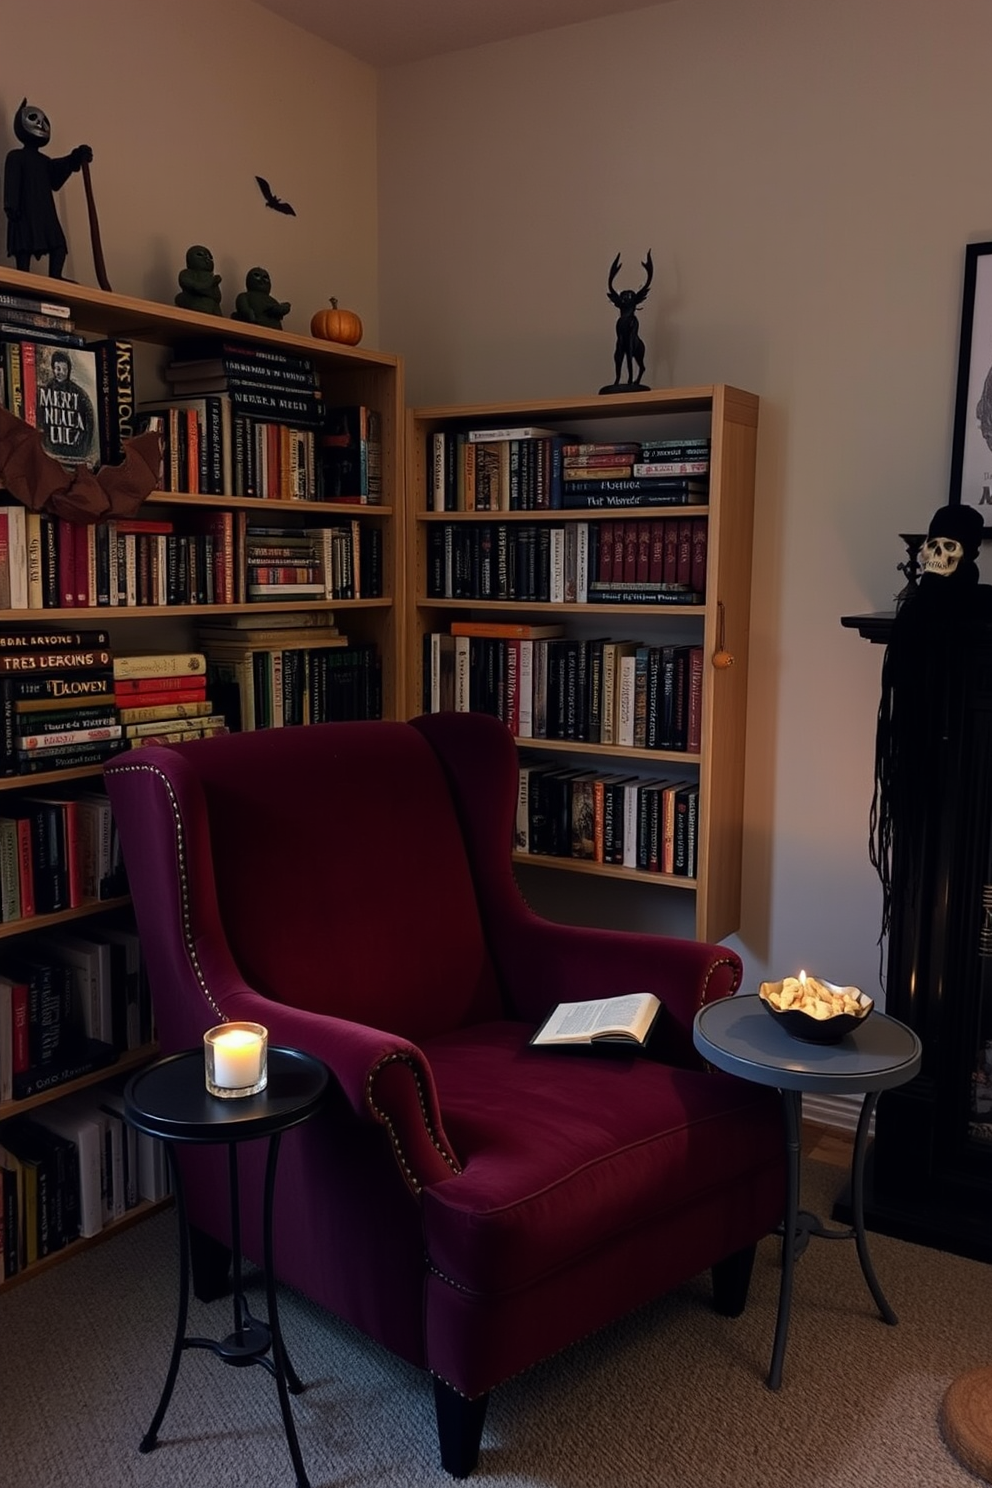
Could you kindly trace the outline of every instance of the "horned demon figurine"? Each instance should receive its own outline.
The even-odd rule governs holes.
[[[639,333],[639,325],[636,312],[648,295],[653,275],[652,255],[650,249],[642,265],[647,277],[639,290],[628,289],[617,292],[614,287],[614,281],[621,268],[621,255],[617,254],[611,266],[608,282],[608,299],[620,312],[616,323],[615,370],[615,382],[600,389],[601,394],[643,390],[649,390],[642,380],[645,368],[645,347]],[[627,382],[621,382],[621,373],[626,362]],[[636,380],[634,376],[635,362],[637,369]]]

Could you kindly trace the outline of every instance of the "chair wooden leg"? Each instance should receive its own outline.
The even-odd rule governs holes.
[[[756,1245],[751,1245],[729,1256],[712,1267],[713,1294],[715,1310],[723,1316],[738,1317],[745,1308],[756,1250]]]
[[[459,1479],[468,1477],[477,1465],[485,1416],[489,1398],[488,1393],[474,1399],[468,1399],[442,1380],[434,1376],[434,1392],[439,1444],[442,1467],[452,1476]]]
[[[201,1301],[209,1302],[228,1294],[230,1290],[230,1273],[232,1254],[230,1248],[203,1231],[191,1225],[189,1230],[190,1261],[194,1296]]]

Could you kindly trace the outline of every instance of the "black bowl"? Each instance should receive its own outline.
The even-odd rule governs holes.
[[[767,999],[766,990],[779,991],[783,983],[762,983],[759,989],[759,1000],[775,1021],[792,1037],[805,1042],[826,1044],[839,1042],[842,1038],[863,1023],[870,1014],[874,1005],[872,999],[856,989],[845,989],[818,978],[827,989],[833,992],[848,990],[857,995],[863,1009],[860,1014],[840,1013],[825,1019],[818,1019],[800,1009],[790,1008],[783,1010],[777,1009]]]

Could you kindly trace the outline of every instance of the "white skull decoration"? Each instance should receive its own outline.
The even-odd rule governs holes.
[[[920,563],[923,572],[944,577],[950,576],[956,569],[964,554],[964,548],[962,543],[952,538],[936,536],[928,538],[920,552]]]

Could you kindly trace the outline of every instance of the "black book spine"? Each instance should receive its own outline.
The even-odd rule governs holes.
[[[111,338],[93,343],[92,348],[96,354],[97,372],[100,407],[101,462],[116,465],[123,459],[123,440],[133,437],[135,430],[135,398],[133,345],[130,341]]]
[[[60,608],[60,595],[58,577],[58,535],[57,520],[43,515],[41,522],[42,562],[41,566],[42,582],[42,599],[44,608]]]

